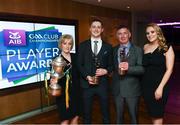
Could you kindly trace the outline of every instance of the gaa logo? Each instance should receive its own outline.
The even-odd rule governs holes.
[[[3,32],[4,34],[5,46],[25,46],[26,44],[26,39],[25,30],[16,30],[4,29]]]

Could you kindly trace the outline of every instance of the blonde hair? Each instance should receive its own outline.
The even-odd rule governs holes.
[[[149,23],[147,26],[147,29],[149,27],[153,27],[155,30],[157,34],[157,37],[159,45],[159,50],[163,49],[165,51],[169,50],[168,49],[168,47],[166,41],[166,40],[161,29],[157,24],[153,23]]]
[[[68,34],[65,34],[61,36],[58,43],[58,46],[61,50],[62,48],[62,43],[66,40],[70,40],[72,45],[71,48],[72,49],[74,44],[73,37],[72,36]]]

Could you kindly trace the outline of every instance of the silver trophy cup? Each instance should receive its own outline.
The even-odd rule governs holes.
[[[52,70],[50,74],[51,78],[52,79],[54,79],[52,80],[56,82],[51,83],[50,81],[49,89],[49,93],[53,96],[60,96],[62,91],[61,88],[61,87],[58,83],[58,79],[62,78],[64,75],[64,68],[67,64],[64,59],[60,56],[56,57],[52,62]]]

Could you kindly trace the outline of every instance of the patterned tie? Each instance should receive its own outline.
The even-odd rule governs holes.
[[[128,48],[124,46],[123,49],[124,54],[126,55],[126,48]]]
[[[128,47],[122,46],[121,45],[120,49],[119,53],[120,51],[119,56],[119,60],[118,58],[119,62],[123,62],[126,56],[126,48]]]
[[[98,53],[98,44],[97,46],[98,41],[94,41],[94,54],[97,55]]]

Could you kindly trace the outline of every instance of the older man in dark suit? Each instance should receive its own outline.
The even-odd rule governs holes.
[[[131,122],[132,123],[136,124],[137,122],[137,114],[139,98],[141,93],[141,88],[139,80],[140,75],[143,74],[144,70],[142,64],[142,57],[143,53],[141,49],[133,44],[130,40],[131,34],[129,28],[126,26],[119,26],[117,30],[117,38],[120,44],[115,47],[114,46],[113,54],[114,60],[113,58],[114,64],[113,80],[112,87],[112,92],[114,96],[117,114],[117,121],[118,125],[123,123],[123,119],[124,103],[125,101],[127,103],[129,114],[130,114]]]
[[[101,35],[104,29],[101,21],[97,19],[96,19],[91,22],[90,28],[91,38],[83,42],[79,45],[78,58],[78,65],[80,72],[81,76],[80,83],[81,81],[81,86],[83,89],[83,103],[84,109],[83,122],[88,124],[91,123],[91,118],[93,99],[94,95],[98,96],[100,100],[101,109],[103,118],[103,123],[110,123],[109,113],[108,98],[108,75],[112,70],[112,46],[106,43],[101,39]],[[97,80],[94,79],[98,78],[97,79]]]

